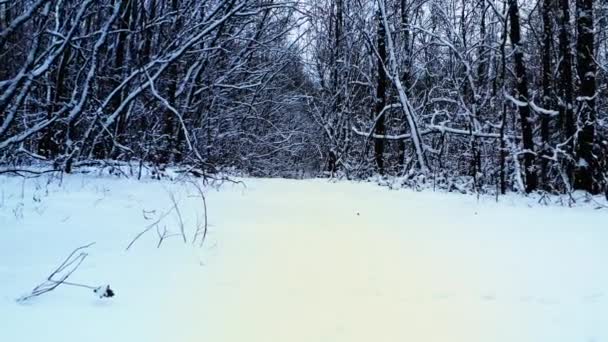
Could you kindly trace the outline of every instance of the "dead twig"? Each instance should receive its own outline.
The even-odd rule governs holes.
[[[202,200],[204,212],[204,218],[202,230],[202,236],[200,240],[200,247],[202,247],[206,239],[208,231],[208,222],[207,207],[206,198],[204,192],[199,183],[195,181],[190,181],[195,187],[199,193]],[[195,243],[201,233],[201,227],[197,225],[197,228],[193,240],[193,244]]]
[[[156,227],[162,220],[172,213],[175,208],[175,206],[174,206],[160,216],[157,220],[147,226],[139,233],[135,236],[126,248],[126,251],[129,251],[130,249],[135,243],[138,240],[145,234],[149,231]]]
[[[25,302],[31,299],[52,291],[62,285],[85,288],[93,290],[101,298],[108,298],[114,296],[114,292],[110,289],[109,285],[101,286],[97,287],[84,284],[69,282],[67,280],[80,266],[88,256],[88,252],[84,251],[95,244],[94,242],[89,244],[76,248],[47,278],[44,282],[37,286],[27,295],[20,297],[17,301],[21,303]]]
[[[177,201],[173,192],[169,192],[169,195],[171,200],[173,204],[173,208],[175,209],[176,213],[179,223],[180,232],[183,239],[184,243],[187,243],[187,238],[185,232],[185,228],[183,218],[180,211],[178,202]]]

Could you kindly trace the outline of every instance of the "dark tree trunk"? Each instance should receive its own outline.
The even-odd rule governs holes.
[[[560,125],[564,134],[564,140],[570,139],[570,143],[566,147],[566,153],[573,157],[573,142],[576,131],[573,113],[573,76],[572,67],[571,36],[570,13],[569,0],[560,0],[560,7],[558,15],[559,23],[559,44],[560,58],[561,62],[559,67],[560,75],[559,85],[560,107]],[[566,160],[565,169],[571,183],[572,171],[573,169],[571,161]]]
[[[597,172],[597,168],[598,162],[594,154],[594,148],[596,117],[596,73],[597,69],[594,56],[594,27],[593,0],[577,0],[576,5],[577,37],[577,64],[578,78],[580,83],[579,88],[579,96],[580,100],[579,109],[579,116],[581,120],[582,130],[578,137],[577,156],[578,160],[575,173],[575,180],[574,185],[575,189],[585,190],[591,193],[596,193],[600,191],[594,178]]]
[[[179,155],[178,136],[178,130],[175,115],[171,110],[165,109],[163,121],[163,137],[164,144],[159,158],[160,162],[164,164],[169,163],[181,158]],[[168,67],[167,73],[169,76],[167,87],[167,92],[166,99],[169,104],[175,108],[176,108],[178,81],[178,74],[180,70],[179,66],[175,63]],[[181,0],[171,0],[171,10],[176,13],[175,20],[171,26],[171,30],[175,31],[179,31],[182,25],[181,18],[179,14]]]
[[[71,51],[69,46],[64,53],[60,61],[54,76],[55,80],[54,94],[52,97],[52,102],[49,104],[47,112],[47,119],[51,119],[55,115],[61,101],[64,100],[66,89],[65,82],[68,75],[67,66],[71,57]],[[61,141],[57,141],[58,137],[62,135],[62,125],[56,123],[49,126],[43,133],[39,146],[39,153],[44,156],[50,159],[57,157],[60,152]]]
[[[0,31],[6,29],[11,21],[10,8],[8,5],[8,2],[0,2]],[[0,65],[11,65],[10,55],[6,54],[0,53]],[[9,77],[10,73],[9,72],[9,68],[4,67],[0,69],[0,79],[4,80]],[[0,51],[4,49],[4,43],[0,40]],[[3,113],[0,113],[0,118],[2,118]],[[8,41],[11,37],[7,37]]]
[[[128,31],[132,28],[133,13],[135,4],[135,0],[128,0],[119,21],[119,29],[120,31],[117,36],[114,65],[116,78],[113,81],[113,88],[118,87],[128,70],[129,62],[127,58],[128,39],[129,35]],[[124,135],[127,127],[127,117],[128,109],[123,109],[117,118],[114,137],[115,141],[122,145],[126,144]],[[112,109],[116,109],[121,105],[124,98],[124,92],[121,92],[114,97]],[[113,147],[112,158],[118,158],[120,153],[119,150]]]
[[[480,0],[479,5],[481,8],[481,15],[479,32],[480,36],[479,57],[480,61],[478,66],[477,75],[477,85],[481,86],[487,83],[487,79],[488,59],[486,55],[487,48],[486,45],[486,36],[487,32],[486,23],[486,16],[488,8],[486,4],[486,0]]]
[[[385,63],[387,59],[386,42],[386,32],[380,11],[378,9],[377,16],[377,46],[378,52],[377,63],[378,71],[376,95],[375,114],[375,133],[379,135],[385,135],[386,131],[385,122],[385,114],[382,112],[386,105],[386,95],[388,79],[385,68]],[[374,141],[375,158],[379,173],[384,175],[384,156],[385,144],[384,139],[379,138]]]
[[[507,191],[506,161],[507,157],[507,153],[505,132],[508,124],[507,117],[507,105],[505,101],[502,106],[501,120],[500,131],[499,130],[500,138],[499,169],[500,193],[504,195]],[[500,46],[500,56],[501,60],[500,65],[500,79],[502,83],[506,83],[506,46],[508,38],[508,25],[503,25],[502,38]],[[504,17],[506,17],[508,12],[507,2],[503,0],[503,9]],[[496,95],[496,84],[493,90],[493,94]]]
[[[152,46],[154,38],[154,31],[150,28],[143,33],[145,38],[144,39],[143,47],[142,51],[140,55],[140,64],[143,65],[150,61],[151,56],[152,52]],[[145,6],[146,2],[142,0],[140,10],[143,12],[142,17],[145,25],[152,22],[156,19],[156,0],[149,0],[149,6],[147,10]]]
[[[343,0],[334,0],[335,11],[334,34],[334,46],[332,80],[332,88],[335,98],[333,106],[333,112],[337,117],[341,117],[342,113],[342,102],[340,78],[341,69],[343,65],[344,61],[341,61],[342,53],[343,7]],[[337,164],[339,156],[338,146],[333,146],[329,154],[328,165],[328,171],[333,175],[337,170],[338,165]],[[340,130],[340,127],[330,127],[335,136],[337,134],[336,130]]]
[[[520,102],[528,102],[529,98],[527,79],[527,73],[525,65],[523,48],[521,38],[519,14],[519,10],[517,0],[509,0],[509,17],[511,25],[510,34],[510,39],[514,49],[516,84],[515,90],[516,92],[516,99]],[[534,147],[532,121],[529,105],[518,105],[522,131],[522,139],[524,151],[524,169],[526,181],[526,192],[529,193],[533,191],[537,188],[537,177],[534,165]]]
[[[554,29],[553,24],[555,0],[543,0],[542,9],[543,30],[542,51],[542,104],[545,109],[553,110],[555,104],[555,100],[553,74],[553,64],[552,57]],[[541,169],[541,182],[544,189],[548,190],[548,156],[551,154],[550,147],[551,127],[550,126],[552,118],[547,115],[541,115],[541,131],[542,149],[541,153],[544,158],[540,159]]]
[[[411,41],[411,32],[407,0],[401,0],[401,22],[403,33],[404,68],[403,73],[403,84],[407,92],[411,87],[411,53],[410,49]],[[398,143],[398,165],[404,165],[405,161],[406,145],[406,141],[401,139]],[[403,122],[402,124],[401,133],[406,133],[405,127],[407,123]]]
[[[408,90],[411,86],[411,53],[410,49],[411,41],[411,32],[407,0],[401,0],[401,22],[403,33],[403,43],[404,59],[403,82],[404,85]]]

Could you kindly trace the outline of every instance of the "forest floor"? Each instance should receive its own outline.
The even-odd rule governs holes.
[[[192,243],[196,229],[204,222],[203,204],[195,186],[164,181],[140,181],[72,174],[49,184],[46,178],[30,180],[0,176],[0,341],[12,342],[129,341],[288,342],[395,341],[522,342],[608,342],[608,211],[587,203],[571,208],[556,205],[542,206],[536,200],[515,196],[502,197],[497,204],[493,198],[405,190],[393,191],[370,183],[245,179],[245,185],[227,183],[218,189],[205,188],[208,211],[209,234],[202,248]],[[90,289],[64,285],[51,292],[21,303],[15,301],[45,279],[75,248],[96,241],[88,250],[88,256],[68,281],[94,286],[110,284],[117,296],[99,300]],[[134,237],[157,220],[159,232],[174,233],[157,248],[159,234],[155,227],[125,250]],[[182,241],[180,214],[187,242]],[[173,206],[172,195],[179,209],[168,212]]]

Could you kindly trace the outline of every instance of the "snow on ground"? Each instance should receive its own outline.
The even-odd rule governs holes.
[[[366,183],[245,179],[247,186],[226,184],[218,190],[206,189],[211,233],[203,249],[184,244],[180,237],[173,237],[157,249],[156,231],[149,232],[127,252],[125,248],[135,235],[151,222],[144,217],[157,216],[172,206],[169,193],[177,198],[189,241],[202,212],[202,204],[193,185],[75,175],[64,178],[61,187],[54,181],[0,177],[0,341],[58,341],[208,341],[227,342],[454,341],[471,342],[608,341],[608,211],[585,206],[576,208],[530,206],[526,199],[495,203],[491,199],[432,192],[393,191]],[[71,281],[94,285],[111,284],[118,296],[110,300],[97,299],[88,289],[64,287],[21,305],[14,300],[42,281],[74,248],[93,241],[97,243]],[[179,223],[174,212],[161,223],[174,232]]]

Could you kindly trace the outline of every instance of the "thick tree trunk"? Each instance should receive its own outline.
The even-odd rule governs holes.
[[[517,101],[526,104],[529,100],[529,96],[527,80],[527,73],[525,65],[523,48],[521,38],[519,11],[517,0],[509,0],[509,17],[511,25],[510,34],[510,39],[514,49],[516,84],[515,88]],[[529,105],[518,104],[522,131],[522,139],[524,151],[524,170],[526,181],[526,192],[529,193],[533,191],[537,188],[537,177],[534,165],[534,145],[533,136],[532,119]]]
[[[573,140],[576,133],[573,111],[573,77],[572,64],[571,37],[570,11],[569,0],[560,0],[560,8],[558,12],[559,28],[559,48],[561,61],[559,66],[560,76],[559,86],[560,108],[560,125],[564,134],[564,140],[570,140],[570,143],[566,145],[566,152],[570,157],[574,156]],[[570,182],[572,182],[572,171],[573,169],[571,161],[566,160],[565,170]]]
[[[595,178],[598,162],[594,154],[594,148],[596,117],[596,74],[597,68],[595,62],[594,53],[595,49],[594,42],[594,27],[593,0],[577,0],[576,5],[577,37],[577,64],[578,78],[580,83],[579,88],[579,109],[578,113],[581,120],[581,132],[578,137],[577,156],[578,161],[576,166],[574,188],[584,190],[593,193],[599,192],[599,188],[596,183]]]

